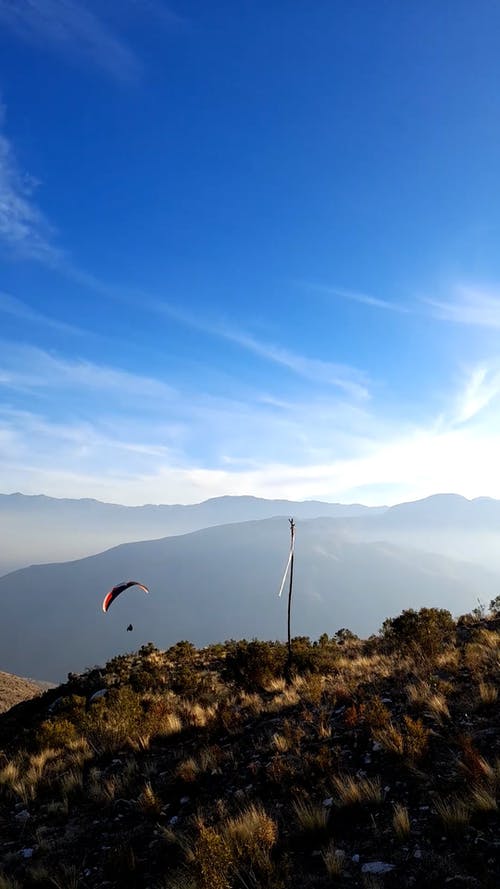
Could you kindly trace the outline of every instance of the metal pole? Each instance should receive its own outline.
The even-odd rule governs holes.
[[[287,681],[290,681],[291,677],[292,653],[291,640],[291,603],[293,583],[294,555],[294,547],[295,525],[293,518],[289,519],[291,538],[291,551],[290,574],[289,588],[288,605],[288,656],[286,668],[286,677]]]

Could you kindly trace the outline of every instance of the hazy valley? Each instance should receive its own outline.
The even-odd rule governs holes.
[[[500,589],[496,533],[500,533],[500,502],[486,499],[472,501],[446,494],[384,510],[310,502],[264,501],[253,498],[222,498],[190,507],[156,507],[128,508],[88,501],[63,501],[14,495],[1,500],[4,530],[0,557],[6,564],[12,557],[9,540],[16,538],[15,558],[30,563],[46,544],[58,562],[25,567],[0,578],[3,618],[0,629],[1,669],[50,681],[61,681],[69,671],[80,670],[151,641],[163,648],[185,638],[200,646],[232,638],[284,639],[286,634],[286,597],[276,597],[289,546],[288,514],[297,517],[296,550],[292,633],[316,638],[345,626],[363,638],[378,631],[383,620],[406,608],[427,605],[448,608],[455,616],[495,597]],[[161,538],[127,543],[72,561],[61,561],[70,546],[81,548],[136,533],[142,521],[142,534],[164,531]],[[122,595],[105,616],[100,609],[103,596],[112,585],[126,579],[138,579],[151,588],[150,596],[134,588]],[[187,534],[182,531],[187,523],[212,525]],[[235,521],[224,524],[230,514]]]

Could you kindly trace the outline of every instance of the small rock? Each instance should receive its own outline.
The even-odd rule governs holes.
[[[333,798],[331,797],[324,799],[322,803],[323,807],[329,808],[332,807],[333,803]]]
[[[30,813],[25,809],[24,809],[15,815],[15,819],[20,822],[24,823],[30,819]]]
[[[445,883],[446,884],[457,888],[466,886],[473,887],[479,887],[480,885],[479,881],[475,877],[468,875],[457,874],[446,878]]]
[[[179,820],[178,816],[173,816],[169,821],[168,823],[173,826],[177,824]]]
[[[394,869],[395,865],[380,861],[374,861],[363,864],[361,869],[362,873],[373,874],[380,874],[387,873]]]
[[[21,852],[21,854],[24,859],[28,859],[32,858],[34,852],[34,848],[24,848]]]
[[[419,859],[422,857],[422,853],[420,849],[418,848],[417,847],[414,851],[413,856],[415,859]]]
[[[183,805],[189,803],[190,799],[190,797],[188,796],[183,796],[180,800],[180,804]]]
[[[357,864],[360,860],[360,855],[358,854],[356,854],[352,856],[352,862]]]
[[[383,749],[381,744],[379,742],[375,741],[374,741],[372,745],[372,748],[374,752],[379,752]]]

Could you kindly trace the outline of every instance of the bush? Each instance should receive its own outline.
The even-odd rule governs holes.
[[[283,675],[286,659],[286,647],[280,642],[262,642],[255,639],[250,642],[244,640],[232,644],[226,658],[224,670],[227,678],[232,679],[248,689],[260,689],[266,686],[269,681]]]
[[[382,626],[383,639],[390,651],[405,650],[414,653],[420,652],[430,657],[434,657],[441,651],[443,646],[453,639],[455,632],[455,624],[451,614],[447,609],[429,608],[421,608],[418,612],[412,609],[404,610],[398,617],[385,620]]]

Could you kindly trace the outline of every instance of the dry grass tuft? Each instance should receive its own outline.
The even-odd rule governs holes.
[[[181,732],[183,727],[181,719],[177,713],[172,712],[164,715],[160,725],[158,727],[158,734],[169,736]]]
[[[13,759],[8,762],[0,771],[0,792],[7,797],[11,797],[15,796],[15,788],[19,782],[19,774],[20,766],[18,762]]]
[[[329,817],[329,813],[327,808],[321,805],[304,800],[297,800],[293,805],[293,809],[301,833],[309,837],[320,840],[326,836]]]
[[[286,679],[279,677],[269,679],[264,685],[264,690],[270,693],[281,693],[285,691],[287,687]]]
[[[498,687],[490,683],[483,681],[479,683],[479,694],[481,705],[486,706],[490,706],[496,703],[498,699]]]
[[[432,715],[440,722],[450,718],[450,712],[444,695],[438,692],[434,692],[428,699],[427,704],[428,709]]]
[[[462,741],[462,760],[457,764],[474,783],[486,783],[496,787],[497,781],[497,769],[498,759],[493,767],[474,747],[470,738],[468,737]]]
[[[476,786],[471,793],[469,799],[470,808],[475,812],[481,812],[485,813],[499,810],[495,795],[490,788],[483,786]]]
[[[345,853],[341,850],[335,848],[335,847],[332,841],[327,848],[322,854],[322,857],[329,877],[334,878],[341,876],[343,872],[345,864]]]
[[[284,735],[279,733],[275,733],[272,737],[272,745],[278,752],[282,753],[286,753],[290,748],[290,739]]]
[[[296,705],[300,700],[300,695],[297,689],[293,687],[289,687],[275,697],[268,706],[269,712],[278,712],[285,708]]]
[[[441,799],[437,799],[435,803],[435,810],[443,826],[448,832],[453,833],[461,832],[468,826],[471,816],[471,809],[467,802],[458,797],[445,800]]]
[[[177,766],[175,772],[176,776],[187,783],[195,782],[200,772],[200,768],[198,763],[194,757],[190,757],[180,762]]]
[[[233,858],[239,864],[248,863],[256,870],[264,873],[270,870],[270,853],[278,838],[278,828],[276,822],[267,814],[262,805],[258,804],[252,804],[236,817],[228,819],[223,829],[223,838],[231,852]]]
[[[382,746],[385,751],[399,756],[402,756],[404,752],[404,739],[402,734],[392,722],[384,728],[376,729],[373,732],[373,739]]]
[[[337,796],[336,804],[340,807],[346,807],[356,805],[365,805],[380,804],[383,800],[380,779],[359,778],[343,774],[335,777],[333,780]]]
[[[406,807],[398,803],[394,805],[392,821],[393,828],[396,835],[399,840],[404,841],[410,836],[410,822],[408,810]]]
[[[137,801],[138,806],[144,814],[153,817],[157,817],[161,813],[163,805],[161,801],[154,790],[150,781],[146,781],[140,794]]]

